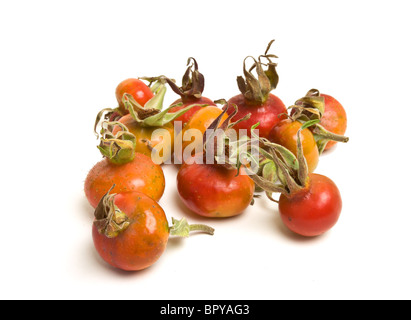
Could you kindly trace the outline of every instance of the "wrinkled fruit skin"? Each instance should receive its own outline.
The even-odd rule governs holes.
[[[228,101],[229,108],[227,112],[229,115],[235,110],[233,104],[237,105],[238,109],[238,112],[232,120],[234,122],[244,117],[251,112],[251,118],[241,122],[234,127],[237,131],[240,129],[247,129],[247,135],[250,136],[250,128],[257,123],[260,123],[257,128],[259,131],[259,136],[263,138],[267,138],[273,126],[277,124],[280,120],[280,115],[287,112],[286,106],[284,104],[278,97],[272,94],[269,94],[267,101],[261,105],[249,102],[245,98],[241,93],[240,95],[235,96]]]
[[[109,238],[99,232],[93,224],[92,234],[95,247],[100,256],[108,263],[112,266],[127,271],[136,271],[144,269],[154,264],[165,251],[169,236],[169,226],[163,209],[155,201],[143,194],[138,192],[130,192],[132,193],[117,194],[114,201],[116,206],[129,217],[130,225],[115,238]]]
[[[215,103],[211,100],[210,99],[205,97],[202,97],[198,99],[179,99],[172,103],[172,105],[180,103],[184,103],[180,106],[174,107],[170,109],[169,113],[174,113],[189,106],[193,104],[199,104],[204,105],[215,106]],[[197,111],[198,111],[203,107],[199,106],[196,106],[191,109],[179,117],[174,120],[173,123],[177,121],[181,121],[182,123],[182,127],[184,127],[189,121]]]
[[[191,210],[197,214],[207,217],[220,218],[235,216],[241,214],[250,204],[253,198],[255,187],[254,183],[244,172],[236,177],[238,171],[227,169],[219,165],[201,164],[184,164],[180,169],[177,176],[177,188],[180,196],[185,205]]]
[[[197,153],[202,151],[203,147],[203,143],[202,139],[197,141],[193,136],[189,141],[184,141],[184,136],[187,132],[188,135],[190,129],[195,129],[199,131],[203,135],[211,124],[223,111],[216,106],[208,106],[202,108],[195,113],[184,127],[182,131],[178,134],[178,141],[182,141],[182,153],[175,153],[175,158],[182,163],[183,163],[185,159],[183,159],[184,151],[189,145],[195,149],[192,150],[202,150],[197,152],[194,151],[190,154],[193,156]],[[227,114],[224,114],[221,119],[219,127],[228,117]],[[196,141],[196,143],[193,142]]]
[[[271,142],[279,144],[285,147],[291,151],[297,157],[297,134],[302,125],[299,121],[293,121],[289,119],[284,119],[279,122],[271,131],[268,138]],[[319,153],[317,145],[313,135],[311,131],[307,128],[301,131],[301,138],[303,149],[303,153],[305,158],[307,162],[309,172],[313,172],[316,168],[319,162]]]
[[[161,166],[154,164],[150,158],[142,154],[136,153],[134,161],[121,165],[117,165],[112,163],[106,158],[96,164],[89,173],[86,179],[84,188],[86,196],[90,204],[95,208],[106,193],[114,184],[116,185],[112,192],[117,193],[133,192],[137,191],[145,194],[156,201],[162,197],[165,187],[165,178]]]
[[[149,87],[142,81],[134,78],[130,78],[123,81],[118,85],[115,92],[116,96],[119,106],[119,110],[121,114],[128,114],[128,112],[122,101],[124,94],[127,93],[133,96],[133,97],[143,108],[145,104],[154,96]]]
[[[324,97],[325,105],[324,113],[321,119],[320,123],[324,128],[333,133],[341,135],[344,135],[347,127],[347,116],[345,110],[341,104],[337,100],[331,96],[325,94],[321,94],[322,97]],[[338,142],[334,141],[329,141],[326,146],[324,150],[328,150],[334,146]]]
[[[320,235],[332,228],[338,222],[342,208],[342,201],[340,193],[334,182],[327,177],[317,174],[309,174],[310,181],[306,188],[295,194],[288,196],[281,194],[279,201],[279,211],[282,221],[289,229],[298,234],[309,237]]]
[[[143,154],[151,158],[152,158],[153,152],[151,148],[153,148],[157,150],[162,157],[164,153],[171,155],[173,151],[174,141],[174,127],[172,123],[168,123],[161,127],[144,127],[139,124],[134,120],[130,114],[124,116],[117,121],[124,124],[128,129],[136,138],[136,146],[135,151]],[[170,139],[170,143],[166,143],[161,135],[153,136],[153,132],[159,129],[164,129],[169,135]],[[115,134],[119,131],[120,127],[114,127],[113,133]],[[161,148],[159,145],[161,142]]]

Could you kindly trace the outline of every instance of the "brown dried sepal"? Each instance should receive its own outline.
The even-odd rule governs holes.
[[[115,184],[101,200],[98,205],[95,211],[95,218],[94,225],[97,229],[100,234],[104,235],[109,238],[113,238],[117,237],[120,233],[127,229],[130,224],[129,219],[126,214],[121,211],[114,203],[114,198],[116,194],[109,194],[115,186]]]
[[[198,63],[193,57],[189,57],[187,63],[188,67],[182,79],[182,83],[181,88],[176,84],[174,80],[165,77],[165,79],[171,88],[176,94],[180,95],[183,101],[197,99],[201,98],[202,94],[204,90],[205,82],[204,76],[198,70]]]
[[[277,87],[279,80],[278,74],[276,70],[277,64],[270,59],[279,57],[268,53],[274,40],[271,39],[264,54],[255,59],[254,57],[248,56],[244,59],[243,68],[244,77],[240,76],[237,77],[237,81],[238,87],[241,92],[248,101],[256,103],[264,103],[268,98],[270,92]],[[249,57],[254,60],[254,64],[247,71],[246,65],[246,61]],[[256,68],[257,78],[251,73]],[[266,62],[262,63],[262,59],[266,59]]]

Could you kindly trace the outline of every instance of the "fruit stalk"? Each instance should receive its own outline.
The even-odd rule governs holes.
[[[170,228],[170,235],[174,236],[183,237],[189,237],[190,233],[194,231],[199,231],[210,235],[214,235],[215,229],[209,226],[202,224],[194,224],[190,225],[185,218],[178,220],[174,218],[172,218],[172,222],[173,224]]]

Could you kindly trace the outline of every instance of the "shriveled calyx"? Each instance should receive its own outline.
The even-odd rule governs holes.
[[[240,121],[248,119],[249,115],[233,123],[230,120],[235,116],[237,109],[219,126],[220,120],[227,111],[228,107],[225,107],[223,112],[208,128],[212,133],[204,136],[204,153],[211,153],[218,164],[230,169],[234,169],[239,171],[242,166],[251,179],[255,182],[256,186],[264,190],[270,200],[275,201],[272,197],[272,193],[280,193],[286,195],[291,195],[307,187],[309,180],[309,172],[307,163],[303,153],[303,147],[301,137],[301,131],[315,125],[320,121],[318,119],[310,120],[302,125],[297,134],[297,157],[285,147],[279,144],[273,143],[265,138],[260,138],[256,131],[258,127],[259,123],[255,124],[251,129],[251,137],[246,136],[233,139],[227,133],[228,129],[234,126]],[[218,135],[222,135],[224,143],[219,145],[215,140],[222,137]],[[232,149],[232,145],[236,145],[236,148]]]
[[[102,119],[108,121],[116,121],[120,119],[124,114],[118,108],[112,109],[114,108],[105,108],[97,113],[94,127],[94,131],[97,136],[97,129],[98,125]],[[161,79],[157,79],[156,81],[150,81],[149,85],[150,89],[154,95],[146,104],[148,106],[152,106],[160,104],[164,98],[164,94],[161,89],[161,84],[165,81]],[[163,96],[161,100],[161,95]]]
[[[295,105],[289,107],[291,116],[290,116],[293,121],[298,121],[304,123],[311,120],[321,120],[325,111],[325,106],[324,97],[322,97],[317,89],[310,89],[306,95],[295,102]],[[336,134],[329,131],[323,127],[320,123],[316,123],[310,128],[313,134],[317,144],[318,149],[320,154],[324,151],[327,142],[332,141],[343,142],[345,143],[349,141],[349,138],[345,136]]]
[[[128,216],[117,207],[114,202],[115,194],[109,194],[115,186],[114,184],[112,187],[103,197],[96,208],[94,215],[95,215],[94,225],[97,229],[99,233],[109,238],[114,238],[118,236],[130,226],[131,222]],[[201,224],[194,224],[190,225],[184,217],[180,220],[172,218],[172,225],[170,228],[170,236],[187,237],[193,232],[197,231],[213,235],[215,231],[212,227]]]
[[[281,145],[273,143],[264,138],[260,138],[256,132],[258,123],[251,128],[251,137],[246,136],[234,139],[227,134],[228,130],[238,122],[232,123],[231,120],[235,115],[236,111],[229,115],[227,119],[219,126],[220,121],[227,108],[224,108],[222,115],[218,118],[210,125],[209,129],[212,133],[204,136],[204,153],[213,155],[218,164],[230,169],[239,171],[242,166],[245,171],[258,187],[265,191],[270,200],[276,201],[272,198],[272,193],[281,193],[287,195],[293,194],[303,189],[307,186],[309,180],[308,176],[309,172],[307,163],[304,157],[301,136],[301,131],[316,124],[320,120],[311,120],[304,123],[297,133],[297,157],[288,149]],[[220,144],[216,143],[216,139],[222,139],[224,143]],[[239,120],[240,121],[247,119],[249,115],[244,118]],[[237,148],[231,148],[234,144]],[[209,157],[205,159],[209,162]]]
[[[209,126],[203,136],[203,152],[205,163],[216,163],[230,169],[235,169],[239,170],[240,166],[240,160],[242,157],[241,151],[245,149],[240,147],[248,142],[249,138],[245,135],[242,137],[237,137],[237,132],[234,130],[229,131],[239,123],[250,118],[251,114],[248,114],[242,118],[234,122],[232,120],[238,112],[237,106],[233,105],[235,110],[220,124],[221,120],[228,110],[227,102],[223,98],[214,102],[224,104],[223,111]],[[234,138],[231,134],[235,134]]]
[[[104,235],[109,238],[114,238],[129,227],[130,223],[129,219],[126,214],[121,211],[114,203],[114,198],[117,194],[109,194],[115,186],[114,184],[113,186],[103,197],[96,208],[94,215],[95,215],[94,225],[97,229],[100,234]]]
[[[167,82],[170,87],[174,92],[180,96],[183,102],[188,101],[193,101],[201,98],[204,90],[205,83],[205,79],[203,75],[199,72],[198,67],[198,63],[193,57],[189,57],[187,63],[187,69],[185,73],[182,78],[182,83],[180,87],[176,84],[174,80],[164,76],[158,77],[154,77],[150,78],[146,77],[141,79],[151,81],[155,81],[161,78]]]
[[[249,175],[256,185],[265,191],[270,200],[275,201],[272,197],[272,193],[280,193],[287,196],[295,193],[307,187],[309,180],[309,172],[307,163],[303,153],[303,147],[301,139],[301,131],[318,123],[318,119],[308,121],[302,125],[297,134],[297,157],[288,149],[278,144],[273,143],[264,138],[260,138],[254,134],[257,124],[252,129],[252,139],[258,139],[262,146],[259,150],[261,156],[260,163],[260,169],[257,173],[251,172],[246,168]]]
[[[186,107],[173,113],[169,113],[170,109],[177,106],[181,106],[183,104],[175,104],[164,110],[163,110],[163,104],[166,92],[167,92],[166,84],[167,82],[165,76],[154,78],[141,78],[150,81],[150,88],[155,95],[143,106],[136,101],[132,95],[125,93],[122,99],[122,101],[126,109],[137,123],[144,127],[163,126],[177,118],[195,106],[205,106],[203,105],[193,104]],[[103,109],[97,115],[94,128],[95,133],[97,133],[97,127],[102,119],[112,121],[119,120],[120,116],[112,120],[112,109]]]
[[[100,135],[101,135],[100,141],[100,145],[98,147],[102,155],[111,161],[112,163],[121,165],[132,161],[135,157],[136,138],[128,129],[125,125],[117,121],[110,122],[106,121],[103,121],[101,127]],[[114,134],[113,131],[116,126],[121,129]]]
[[[206,106],[201,104],[193,104],[186,107],[173,113],[167,112],[172,108],[181,104],[173,105],[166,109],[162,110],[166,89],[165,80],[160,80],[155,83],[152,90],[156,93],[153,98],[146,103],[144,107],[139,104],[130,94],[125,93],[123,97],[122,102],[129,112],[132,118],[142,127],[161,127],[171,122],[192,108],[198,106]],[[110,121],[104,120],[100,123],[101,115],[97,117],[94,130],[96,132],[98,125],[101,124],[100,137],[100,144],[98,147],[101,153],[112,162],[116,164],[123,164],[132,161],[135,155],[134,151],[136,146],[136,138],[128,129],[125,125],[118,121]],[[121,128],[114,134],[115,129]]]
[[[273,58],[279,58],[275,55],[268,53],[274,41],[271,39],[264,54],[255,59],[254,57],[248,56],[244,59],[243,66],[244,77],[238,75],[237,80],[238,87],[245,98],[250,102],[262,104],[267,100],[270,92],[277,87],[279,80],[278,74],[276,70],[277,64],[272,61]],[[252,66],[247,71],[246,62],[250,57],[254,62]],[[257,76],[256,78],[252,72],[255,68]]]

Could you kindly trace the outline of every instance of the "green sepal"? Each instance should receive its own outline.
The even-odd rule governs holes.
[[[321,121],[318,119],[312,119],[314,120],[310,120],[306,122],[304,122],[299,130],[301,130],[301,131],[312,126],[316,125]]]
[[[255,134],[255,129],[259,126],[259,122],[251,127],[251,136],[255,139],[259,139],[259,140],[264,146],[273,148],[274,149],[280,154],[282,159],[289,169],[294,170],[298,170],[298,161],[295,155],[289,150],[283,146],[279,144],[274,143],[264,138],[259,138],[259,136]],[[263,156],[271,161],[275,160],[274,159],[272,155],[263,148],[262,149],[261,147],[260,152]]]
[[[162,110],[164,101],[165,95],[167,91],[165,84],[160,81],[159,81],[154,84],[153,89],[154,96],[148,101],[145,103],[144,108],[147,109],[153,109]]]
[[[135,156],[135,147],[131,141],[116,140],[108,139],[101,139],[100,145],[97,146],[103,156],[109,159],[112,163],[119,164],[123,164],[133,161]]]
[[[100,151],[103,156],[109,159],[111,163],[118,164],[124,164],[133,161],[135,157],[136,137],[132,133],[128,131],[127,127],[123,124],[115,121],[113,122],[104,121],[102,125],[100,143],[97,147]],[[122,130],[118,131],[115,135],[112,132],[115,126],[119,126]]]
[[[169,112],[172,108],[177,107],[182,105],[182,103],[179,103],[172,105],[164,110],[162,110],[162,106],[166,89],[165,85],[162,84],[158,90],[156,95],[143,107],[129,94],[125,94],[123,97],[123,102],[133,119],[140,125],[144,127],[160,127],[166,124],[171,122],[185,113],[194,107],[199,106],[203,107],[208,105],[202,104],[193,104],[186,107],[176,112],[170,113]]]
[[[297,170],[299,170],[299,164],[296,160],[296,157],[289,150],[282,146],[271,142],[264,138],[260,138],[255,134],[255,130],[258,124],[255,124],[251,129],[251,135],[254,139],[258,139],[264,147],[259,149],[263,157],[273,162],[277,169],[277,181],[271,181],[262,176],[256,175],[253,177],[250,176],[259,187],[265,190],[271,200],[271,193],[277,192],[287,194],[294,192],[296,190],[301,188],[299,184],[294,180],[296,170],[294,169],[297,165]]]
[[[270,161],[264,165],[262,172],[262,176],[266,179],[270,181],[274,182],[278,179],[277,172],[277,168],[274,162]]]
[[[273,161],[269,161],[263,166],[262,171],[261,173],[263,178],[274,183],[275,182],[278,180],[279,180],[279,178],[277,174],[277,167]],[[271,197],[272,193],[271,192],[267,192],[267,195]]]
[[[182,109],[177,111],[178,112],[169,113],[169,110],[175,107],[183,105],[181,104],[183,103],[179,103],[174,105],[173,105],[159,113],[150,117],[146,118],[143,122],[143,126],[163,126],[166,124],[171,122],[181,116],[194,107],[198,107],[198,106],[202,107],[209,106],[206,104],[192,104]]]

